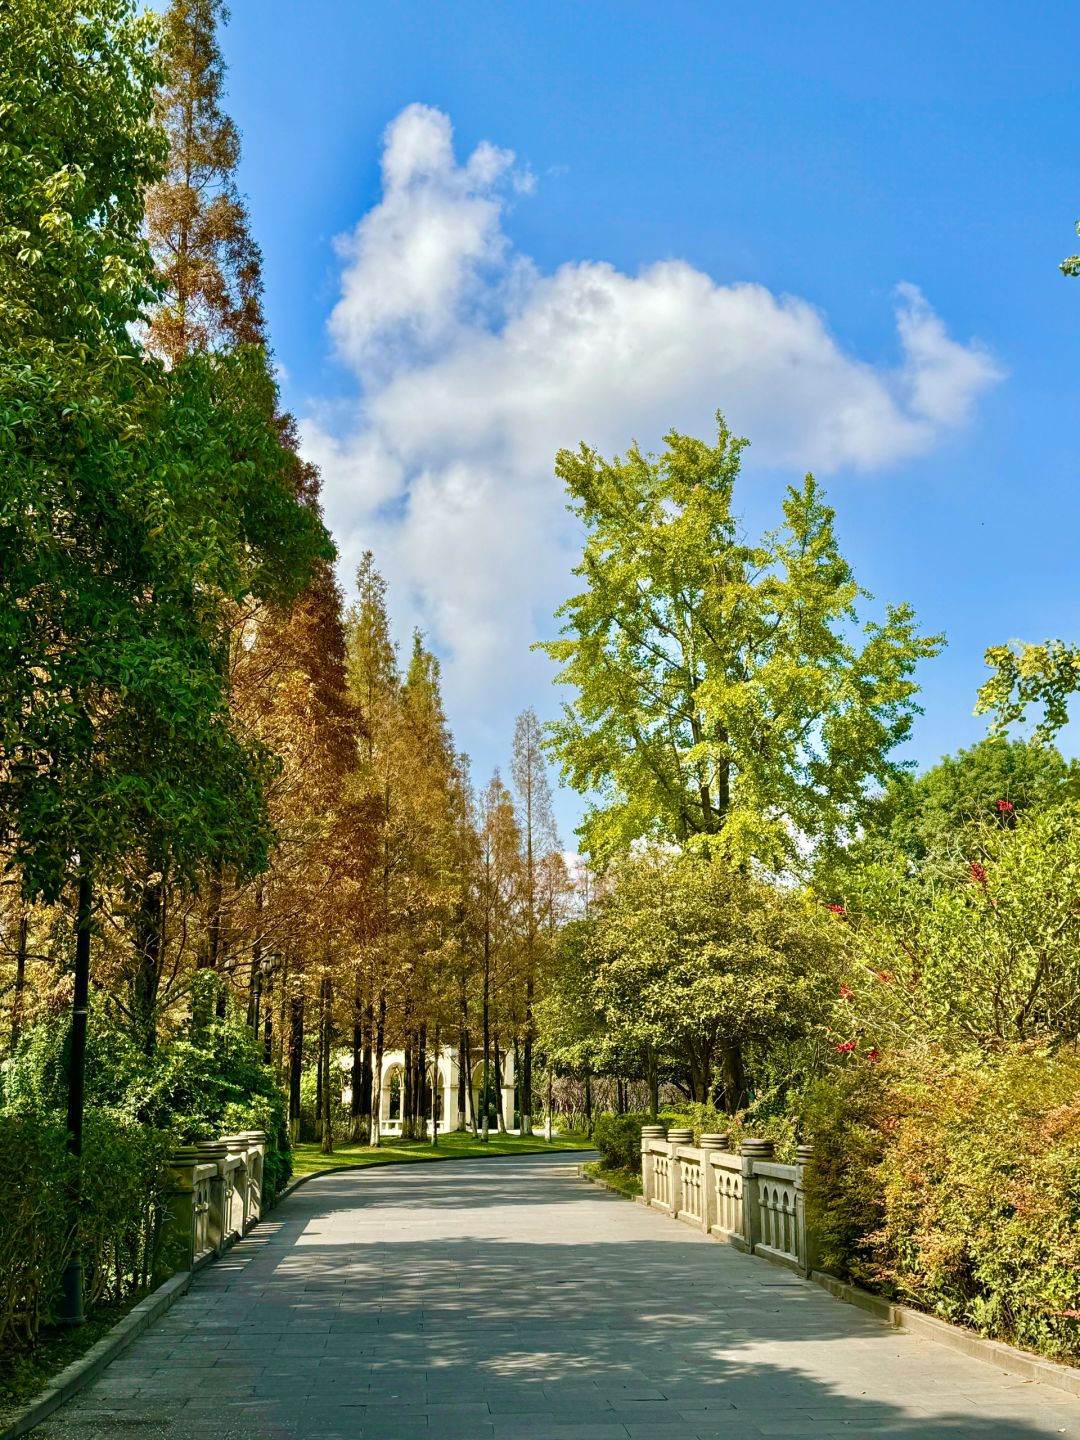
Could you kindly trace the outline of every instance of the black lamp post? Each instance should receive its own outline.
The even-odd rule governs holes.
[[[70,1213],[73,1229],[77,1224],[80,1207],[82,1138],[83,1129],[91,924],[92,889],[89,876],[84,870],[79,875],[78,889],[73,1008],[68,1063],[67,1149],[73,1160],[70,1196]],[[60,1324],[75,1326],[83,1323],[83,1272],[76,1238],[62,1278],[58,1317]]]

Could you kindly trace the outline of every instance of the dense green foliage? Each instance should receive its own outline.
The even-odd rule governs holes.
[[[997,1054],[953,1054],[928,1046],[883,1059],[877,1066],[855,1061],[811,1098],[810,1119],[816,1151],[809,1182],[810,1217],[823,1244],[823,1265],[950,1319],[1062,1359],[1080,1359],[1080,1311],[1077,1288],[1080,1271],[1080,1058],[1074,1048],[1021,1047]]]
[[[635,448],[609,462],[587,447],[559,453],[556,467],[587,537],[578,573],[587,587],[562,605],[563,636],[542,646],[562,667],[558,679],[577,692],[548,737],[566,780],[590,800],[580,835],[592,859],[603,863],[642,838],[686,843],[706,836],[709,848],[742,862],[754,856],[778,867],[796,857],[800,835],[819,843],[854,827],[864,810],[868,779],[884,783],[896,770],[889,753],[908,735],[915,710],[915,666],[940,648],[940,637],[920,637],[910,605],[888,606],[883,622],[858,623],[857,602],[864,596],[837,544],[833,513],[812,477],[785,493],[782,526],[754,544],[741,535],[733,502],[743,446],[721,423],[715,446],[672,431],[662,455],[650,458]]]
[[[640,1171],[641,1165],[641,1137],[643,1124],[648,1123],[648,1117],[642,1114],[628,1113],[620,1114],[604,1113],[597,1117],[592,1136],[594,1144],[601,1154],[604,1165],[610,1169]]]
[[[103,1111],[88,1116],[79,1208],[74,1229],[67,1212],[66,1195],[73,1171],[62,1124],[33,1110],[21,1108],[0,1113],[0,1302],[0,1353],[14,1362],[16,1352],[30,1345],[49,1316],[60,1277],[73,1248],[81,1253],[88,1305],[122,1301],[148,1287],[161,1261],[162,1226],[167,1202],[167,1179],[164,1162],[172,1137],[167,1133]]]

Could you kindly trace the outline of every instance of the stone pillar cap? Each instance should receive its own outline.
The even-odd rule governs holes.
[[[726,1149],[730,1140],[728,1133],[724,1132],[707,1132],[700,1136],[699,1144],[702,1148],[711,1149]]]
[[[647,1124],[642,1126],[642,1138],[663,1138],[666,1134],[666,1127],[661,1124]]]
[[[740,1143],[740,1153],[755,1155],[762,1157],[771,1156],[774,1152],[775,1146],[773,1141],[762,1138],[754,1138],[746,1137]]]
[[[676,1128],[668,1130],[667,1135],[669,1142],[681,1144],[692,1144],[693,1132],[690,1128]]]
[[[814,1151],[814,1146],[809,1143],[799,1143],[796,1147],[796,1158],[798,1163],[805,1164],[813,1157]]]

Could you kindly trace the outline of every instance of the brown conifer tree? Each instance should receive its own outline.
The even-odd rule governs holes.
[[[221,107],[225,68],[217,38],[217,27],[229,17],[223,0],[171,0],[162,23],[162,65],[166,77],[158,95],[158,117],[170,140],[169,166],[164,179],[149,191],[146,203],[147,231],[165,298],[149,320],[147,344],[172,365],[191,352],[264,343],[261,255],[251,233],[247,209],[235,182],[241,144],[236,126]]]

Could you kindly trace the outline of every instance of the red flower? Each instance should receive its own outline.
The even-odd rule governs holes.
[[[998,811],[1004,814],[1012,811],[1014,807],[1012,802],[1001,798],[997,803]]]
[[[888,972],[881,971],[875,972],[877,977],[882,984],[892,984],[892,977]]]
[[[853,1039],[835,1045],[836,1051],[841,1054],[850,1053],[854,1052],[857,1045],[857,1041]]]
[[[831,904],[826,907],[831,912],[842,916],[845,912],[844,906],[840,904]]]
[[[878,1061],[880,1058],[880,1053],[875,1047],[866,1052],[866,1060],[872,1063]]]
[[[840,984],[839,993],[842,998],[846,1000],[849,1000],[853,998],[853,991],[845,984]]]
[[[970,867],[972,878],[979,884],[985,886],[987,882],[987,872],[984,866],[976,862],[972,862]]]

